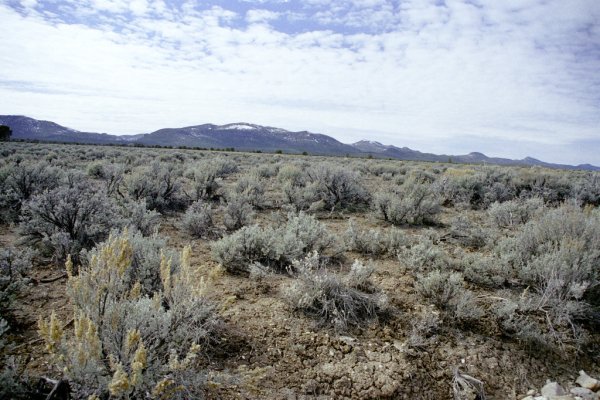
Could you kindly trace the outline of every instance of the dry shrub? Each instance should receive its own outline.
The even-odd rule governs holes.
[[[297,272],[296,280],[284,289],[284,296],[293,309],[300,311],[317,320],[320,325],[333,327],[336,331],[345,331],[352,327],[362,326],[372,321],[387,309],[387,298],[370,283],[369,279],[373,271],[372,267],[368,267],[356,260],[347,274],[341,275],[330,272],[320,263],[318,252],[314,252],[302,260],[294,262],[294,267]]]

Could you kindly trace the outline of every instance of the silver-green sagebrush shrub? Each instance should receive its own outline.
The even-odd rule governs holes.
[[[375,176],[386,176],[393,177],[397,176],[406,175],[407,171],[406,167],[397,163],[399,162],[387,163],[382,161],[378,161],[367,166],[366,168],[369,173]]]
[[[250,175],[260,179],[265,178],[271,178],[277,176],[279,171],[280,165],[276,164],[262,164],[252,168],[250,172]]]
[[[571,195],[584,205],[591,205],[596,206],[600,205],[600,174],[596,172],[590,172],[579,178],[573,185]]]
[[[227,196],[229,201],[230,197],[236,197],[243,200],[254,208],[258,209],[262,209],[266,206],[265,199],[265,188],[266,182],[263,180],[250,175],[248,176],[242,176],[235,184],[231,193]]]
[[[253,221],[255,214],[253,207],[247,201],[247,199],[234,193],[230,193],[227,197],[227,203],[222,207],[223,211],[223,223],[228,231],[234,231],[248,225]]]
[[[25,287],[27,280],[26,274],[30,270],[32,263],[32,258],[34,254],[30,249],[17,249],[13,247],[8,247],[0,251],[0,315],[7,316],[11,310],[13,302],[18,295]]]
[[[424,183],[420,183],[411,180],[406,182],[402,186],[389,190],[379,192],[375,194],[372,205],[375,213],[378,217],[395,225],[411,224],[435,223],[437,214],[441,211],[440,203],[437,197],[431,189],[430,185]]]
[[[512,275],[511,269],[503,262],[497,258],[492,256],[485,256],[481,254],[473,253],[464,255],[458,264],[466,280],[479,286],[491,288],[499,288],[506,284],[509,279]]]
[[[462,209],[484,209],[494,202],[504,202],[515,198],[520,193],[515,183],[514,171],[490,166],[484,166],[482,167],[472,167],[460,169],[452,168],[448,169],[434,184],[436,192],[441,196],[445,205],[452,205],[457,208]]]
[[[578,324],[571,324],[572,316],[582,313],[581,303],[569,302],[564,304],[562,317],[566,318],[560,325],[555,315],[550,321],[547,311],[539,308],[540,300],[539,296],[528,291],[524,291],[520,293],[513,293],[509,291],[502,291],[497,296],[499,300],[491,309],[502,332],[509,337],[513,337],[529,349],[537,351],[542,350],[557,353],[562,357],[582,349],[588,342],[588,333]]]
[[[23,204],[33,196],[55,188],[59,185],[60,179],[60,171],[45,162],[26,162],[15,164],[11,163],[7,165],[0,170],[0,221],[9,222],[14,222],[18,220]]]
[[[288,181],[283,184],[281,189],[283,197],[283,203],[296,212],[309,210],[313,204],[316,206],[312,208],[318,208],[319,205],[322,209],[323,204],[316,204],[314,203],[319,203],[315,199],[315,193],[314,184],[302,185],[296,185]]]
[[[200,200],[217,200],[221,195],[220,191],[222,179],[228,175],[237,172],[238,168],[234,161],[220,158],[202,160],[190,168],[185,172],[185,176],[190,180],[189,187],[188,197],[195,201]]]
[[[280,185],[284,204],[296,212],[308,210],[315,201],[315,189],[313,189],[314,184],[310,183],[307,176],[303,170],[304,167],[296,164],[286,164],[281,167],[277,176],[277,180]]]
[[[238,167],[238,163],[234,159],[222,157],[217,157],[205,161],[208,163],[208,167],[216,172],[217,176],[221,177],[225,177],[234,173],[238,172],[239,168]]]
[[[540,197],[548,204],[557,205],[572,197],[572,186],[573,184],[567,175],[558,173],[554,171],[543,170],[535,167],[522,172],[514,180],[520,197]]]
[[[387,310],[387,297],[373,286],[369,279],[373,272],[372,267],[365,266],[362,262],[356,260],[347,274],[337,274],[329,271],[322,265],[318,252],[313,252],[303,259],[294,263],[294,268],[297,272],[296,279],[283,290],[283,295],[294,310],[299,311],[313,318],[322,326],[329,326],[338,331],[347,331],[349,328],[363,326],[374,320]]]
[[[312,184],[310,187],[313,194],[313,202],[322,201],[326,209],[341,208],[354,208],[368,205],[370,200],[370,194],[363,186],[360,181],[360,175],[356,172],[350,170],[330,163],[319,163],[306,171],[308,181]]]
[[[278,254],[275,250],[275,245],[274,230],[270,228],[263,229],[257,225],[243,227],[234,233],[215,242],[211,245],[212,258],[225,267],[227,271],[234,273],[239,272],[246,272],[251,264],[257,262],[263,264],[274,264],[279,262]]]
[[[133,259],[133,250],[127,234],[112,237],[93,251],[88,265],[80,268],[79,275],[74,275],[71,260],[67,261],[69,299],[74,311],[74,330],[68,333],[62,330],[63,325],[54,312],[49,319],[39,318],[39,331],[46,344],[46,350],[55,357],[55,362],[63,368],[65,378],[71,382],[77,397],[113,398],[118,399],[174,398],[181,399],[202,397],[206,373],[202,367],[201,355],[218,337],[220,322],[214,306],[205,296],[206,285],[190,264],[190,251],[189,246],[182,251],[180,266],[177,272],[172,272],[171,260],[162,254],[159,269],[161,288],[155,291],[142,287],[142,282],[129,280]]]
[[[218,174],[217,170],[208,166],[210,165],[205,165],[204,168],[202,166],[198,166],[192,169],[187,171],[185,175],[187,176],[190,182],[189,184],[190,188],[188,195],[193,201],[204,200],[215,200],[220,196],[219,191],[221,184],[221,178]]]
[[[488,214],[491,222],[498,227],[503,228],[512,228],[526,223],[537,214],[543,211],[544,207],[543,199],[537,197],[533,197],[528,199],[520,199],[508,201],[501,203],[495,202],[488,208]]]
[[[97,190],[87,179],[80,177],[72,177],[62,186],[34,196],[23,205],[20,227],[21,234],[25,237],[28,243],[39,246],[44,253],[51,255],[57,260],[64,260],[67,254],[71,254],[75,257],[83,249],[90,248],[106,238],[112,227],[119,227],[123,222],[118,216],[118,211],[112,200],[102,192]]]
[[[277,177],[278,181],[282,184],[282,190],[284,202],[294,207],[295,211],[306,210],[326,210],[354,208],[360,208],[368,205],[371,196],[361,183],[359,173],[328,162],[322,162],[312,166],[285,165],[281,168]]]
[[[108,196],[112,196],[117,195],[123,198],[124,196],[121,191],[121,187],[125,176],[126,167],[121,164],[104,164],[102,167],[102,175],[100,178],[104,183],[105,190]]]
[[[464,247],[472,249],[478,249],[485,246],[489,236],[488,232],[481,228],[480,224],[473,222],[463,215],[460,215],[452,219],[450,229],[449,236],[452,241]]]
[[[435,270],[425,275],[418,275],[415,286],[418,293],[433,304],[440,310],[444,312],[444,318],[456,324],[469,324],[475,322],[483,316],[483,311],[479,305],[476,298],[472,292],[464,287],[464,281],[461,273]]]
[[[181,221],[181,225],[184,230],[185,231],[192,236],[198,238],[210,236],[214,231],[213,212],[211,205],[200,200],[201,201],[196,201],[190,205],[184,214]]]
[[[526,224],[523,228],[514,238],[510,238],[500,244],[500,250],[506,254],[508,261],[515,269],[519,278],[523,279],[524,283],[537,287],[547,284],[552,275],[557,274],[563,279],[564,289],[568,291],[571,285],[579,286],[586,283],[590,286],[598,285],[600,277],[600,250],[597,245],[600,241],[600,216],[598,212],[585,211],[572,204],[566,204],[556,209],[548,210],[543,216]]]
[[[531,329],[540,332],[536,341],[550,348],[573,348],[578,349],[584,344],[581,340],[581,321],[597,318],[597,312],[593,312],[591,303],[593,290],[600,284],[600,250],[597,245],[600,241],[600,217],[597,211],[583,210],[573,204],[565,204],[556,209],[551,209],[541,216],[528,222],[515,236],[499,243],[497,250],[508,267],[514,271],[514,275],[527,289],[529,304],[520,315],[526,319]],[[504,318],[504,325],[512,320]],[[524,309],[523,305],[519,303],[519,309]]]
[[[355,220],[350,219],[348,223],[348,227],[344,233],[343,238],[347,249],[353,251],[363,254],[375,256],[380,256],[388,254],[396,254],[402,248],[408,244],[408,239],[402,231],[396,228],[393,228],[386,231],[375,229],[364,230],[359,227]]]
[[[9,332],[9,326],[6,320],[0,318],[0,359],[1,363],[0,372],[0,399],[24,399],[28,398],[27,388],[24,384],[26,380],[22,374],[22,360],[14,356],[8,356],[10,350],[14,350],[15,344],[7,340],[7,332]]]
[[[16,165],[11,165],[9,174],[6,179],[6,185],[18,195],[19,201],[23,202],[31,198],[32,196],[57,187],[60,182],[60,171],[45,162],[23,162]]]
[[[99,162],[92,162],[87,165],[86,169],[86,173],[90,178],[97,179],[102,179],[104,176],[104,170],[103,163]]]
[[[435,191],[441,198],[444,205],[451,205],[457,208],[462,209],[477,208],[483,201],[485,194],[484,184],[482,175],[476,173],[472,170],[465,170],[449,169],[446,173],[435,182],[433,186]]]
[[[150,236],[158,230],[160,226],[160,213],[154,210],[149,210],[144,199],[140,201],[133,201],[125,202],[122,207],[122,213],[124,214],[125,222],[129,227],[140,232],[145,236]]]
[[[311,216],[301,213],[297,215],[289,214],[286,223],[278,227],[269,226],[262,228],[256,225],[244,227],[212,244],[212,255],[214,260],[220,263],[230,272],[247,272],[250,264],[257,262],[276,270],[282,270],[291,265],[293,260],[301,258],[312,251],[323,252],[328,249],[334,252],[338,251],[334,238],[328,233],[324,225]]]
[[[182,187],[181,170],[177,165],[173,164],[154,162],[150,166],[141,168],[133,171],[125,177],[124,181],[127,192],[131,198],[137,201],[145,200],[149,209],[163,212],[182,209],[185,202],[183,196]]]
[[[180,267],[179,255],[175,252],[167,249],[167,240],[156,233],[150,236],[145,236],[140,232],[135,230],[125,229],[120,234],[118,230],[110,233],[114,236],[119,235],[127,240],[131,248],[131,255],[130,266],[123,277],[125,284],[130,285],[140,281],[142,294],[149,294],[162,290],[162,285],[160,271],[160,265],[163,256],[170,260],[170,273],[176,273]],[[94,251],[82,252],[82,265],[87,268],[92,261]]]
[[[397,257],[402,265],[409,268],[414,271],[420,272],[425,270],[440,269],[447,269],[450,265],[451,261],[447,253],[443,250],[439,244],[439,238],[433,237],[433,238],[426,235],[421,235],[414,241],[407,246],[402,248],[398,253]]]
[[[296,187],[301,186],[304,184],[306,177],[303,172],[301,167],[297,165],[293,164],[285,164],[281,166],[277,175],[277,180],[281,185],[288,183],[292,186]]]
[[[464,291],[463,277],[460,273],[443,271],[436,269],[424,275],[418,275],[415,288],[420,295],[428,300],[437,307],[442,310],[446,308],[460,293]]]

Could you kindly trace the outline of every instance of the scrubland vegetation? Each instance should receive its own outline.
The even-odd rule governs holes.
[[[598,375],[600,366],[600,173],[508,167],[188,150],[11,143],[2,143],[0,149],[0,359],[0,398],[65,398],[113,399],[236,398],[451,398],[459,370],[477,378],[491,398],[514,398],[548,378],[561,379],[572,366]]]

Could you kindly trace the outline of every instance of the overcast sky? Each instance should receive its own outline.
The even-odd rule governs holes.
[[[246,122],[328,134],[346,143],[367,139],[429,152],[456,154],[480,151],[488,155],[515,158],[531,156],[548,161],[600,164],[600,0],[303,0],[225,0],[221,1],[121,0],[0,0],[0,114],[20,114],[51,121],[80,130],[125,134],[206,123]]]

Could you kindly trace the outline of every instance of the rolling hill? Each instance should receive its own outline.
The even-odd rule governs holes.
[[[316,155],[353,156],[368,156],[404,160],[439,162],[482,163],[504,165],[541,166],[549,168],[578,169],[600,171],[600,167],[587,164],[573,166],[569,165],[548,163],[529,157],[519,160],[515,160],[504,158],[490,157],[476,151],[465,155],[440,155],[422,152],[405,147],[398,147],[365,140],[350,144],[345,144],[327,135],[304,131],[294,132],[279,128],[264,126],[242,122],[223,125],[206,124],[177,128],[163,128],[150,133],[130,135],[113,135],[105,133],[84,132],[62,126],[54,122],[34,119],[24,116],[0,115],[0,124],[9,126],[13,132],[12,139],[74,143],[160,146],[214,148],[222,149],[229,148],[245,151],[255,151],[297,153],[305,152]]]

